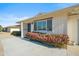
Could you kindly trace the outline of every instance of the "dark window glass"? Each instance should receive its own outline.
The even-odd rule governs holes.
[[[45,30],[47,29],[47,25],[46,22],[48,21],[42,21],[42,29]]]
[[[39,22],[37,22],[37,26],[38,30],[42,30],[42,27],[43,25],[41,21]]]
[[[37,25],[38,30],[46,30],[46,21],[39,21],[38,20]]]
[[[48,19],[50,20],[47,20],[47,29],[48,31],[52,31],[52,19]]]
[[[37,30],[37,22],[34,22],[34,30]]]
[[[31,24],[29,22],[28,27],[28,32],[31,32]]]
[[[46,21],[36,21],[38,22],[34,22],[34,30],[46,30],[47,24],[46,26]]]

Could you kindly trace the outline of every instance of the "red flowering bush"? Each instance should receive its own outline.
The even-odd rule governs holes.
[[[63,34],[58,35],[60,34],[56,35],[50,34],[51,35],[37,33],[29,32],[28,33],[27,31],[26,36],[32,40],[36,40],[47,43],[51,45],[53,45],[57,47],[64,47],[65,46],[66,47],[68,43],[69,39],[68,41],[68,36]]]

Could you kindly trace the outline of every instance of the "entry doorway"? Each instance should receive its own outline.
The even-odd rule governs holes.
[[[29,22],[27,25],[28,29],[26,30],[29,32],[31,32],[31,24]]]

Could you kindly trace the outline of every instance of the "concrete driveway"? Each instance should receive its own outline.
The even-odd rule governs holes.
[[[61,49],[52,47],[48,47],[41,44],[39,44],[35,42],[31,42],[26,39],[25,40],[20,38],[21,37],[16,37],[12,36],[8,33],[0,33],[0,39],[2,43],[4,50],[3,48],[4,51],[3,52],[5,56],[60,56],[73,55],[79,55],[78,51],[79,51],[77,48],[79,47],[74,48],[70,46],[69,45],[67,50],[65,49]],[[75,51],[76,49],[76,53]],[[73,48],[73,49],[72,50],[72,48]]]
[[[3,56],[4,54],[3,46],[2,45],[1,40],[0,43],[0,56]]]

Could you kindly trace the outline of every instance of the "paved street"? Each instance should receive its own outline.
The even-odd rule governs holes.
[[[79,46],[73,46],[75,47],[71,46],[68,46],[68,47],[67,51],[66,49],[61,49],[52,47],[48,47],[40,44],[28,41],[20,38],[21,37],[16,37],[12,36],[8,33],[0,33],[0,38],[1,44],[0,45],[3,47],[0,47],[4,49],[0,51],[0,53],[3,53],[5,57],[6,56],[60,56],[73,55],[79,55],[79,51],[78,53],[79,49]]]

